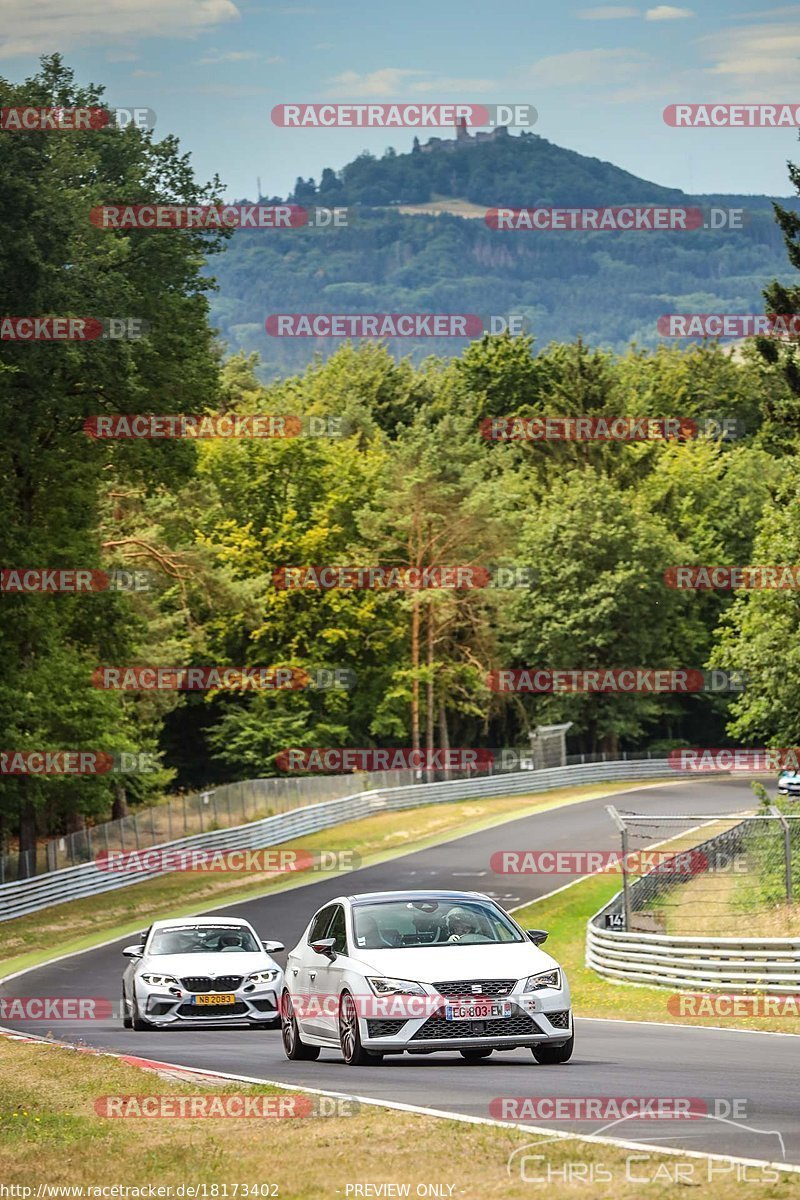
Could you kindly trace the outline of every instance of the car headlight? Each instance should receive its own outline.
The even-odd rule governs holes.
[[[526,981],[523,991],[526,993],[544,988],[551,988],[560,989],[561,985],[561,974],[560,970],[556,968],[545,972],[538,973],[529,977]]]
[[[413,995],[427,995],[425,988],[418,982],[400,979],[377,977],[367,977],[367,982],[375,994],[379,996],[412,994]]]
[[[247,982],[256,984],[272,982],[279,977],[280,973],[279,969],[272,969],[253,973],[247,977]]]
[[[146,983],[155,986],[161,986],[165,987],[172,986],[178,987],[178,980],[172,976],[148,973],[142,974],[140,978]]]

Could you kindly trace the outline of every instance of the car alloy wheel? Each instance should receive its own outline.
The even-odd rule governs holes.
[[[293,1061],[313,1061],[319,1057],[320,1048],[304,1044],[301,1039],[289,991],[284,991],[281,998],[280,1008],[281,1016],[281,1031],[284,1050],[287,1058]]]
[[[122,993],[122,1017],[123,1027],[126,1029],[132,1029],[133,1026],[131,1016],[128,1009],[125,991],[123,986]]]
[[[353,998],[349,992],[343,992],[340,1002],[339,1023],[339,1034],[343,1058],[346,1064],[356,1066],[374,1064],[382,1060],[382,1055],[365,1050],[361,1042],[357,1011]]]
[[[141,1017],[135,992],[132,1003],[132,1012],[131,1025],[134,1031],[150,1031],[156,1028],[151,1022]]]

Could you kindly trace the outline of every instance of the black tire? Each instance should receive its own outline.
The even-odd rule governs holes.
[[[574,1046],[574,1033],[566,1043],[557,1046],[546,1044],[532,1047],[532,1053],[537,1062],[544,1065],[566,1063],[572,1057]]]
[[[460,1054],[468,1063],[476,1063],[491,1056],[492,1052],[492,1048],[475,1048],[473,1049],[464,1049],[460,1050]]]
[[[318,1059],[320,1052],[320,1047],[306,1045],[301,1039],[289,992],[285,991],[281,998],[281,1016],[280,1020],[283,1046],[287,1059],[294,1061],[312,1061]]]
[[[131,1017],[127,1007],[126,994],[123,986],[122,991],[122,1021],[124,1029],[132,1029],[133,1026]]]
[[[358,1018],[355,1003],[349,992],[345,992],[341,995],[339,1010],[339,1036],[343,1059],[346,1065],[357,1066],[376,1064],[382,1061],[382,1055],[365,1050],[361,1042]]]
[[[132,1009],[131,1026],[134,1031],[152,1031],[155,1027],[152,1023],[141,1017],[134,991],[134,996],[132,1002]]]

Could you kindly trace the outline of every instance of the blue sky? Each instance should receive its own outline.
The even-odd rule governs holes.
[[[241,0],[0,0],[0,75],[18,81],[35,72],[39,54],[59,49],[82,82],[105,83],[109,104],[148,107],[158,112],[158,133],[175,132],[203,180],[219,172],[229,198],[255,195],[257,176],[266,194],[287,194],[298,175],[318,177],[323,166],[340,167],[365,148],[380,156],[387,145],[409,150],[414,130],[282,129],[272,126],[269,112],[277,102],[337,100],[505,102],[534,104],[540,114],[536,131],[557,144],[610,161],[638,175],[692,192],[761,192],[788,195],[786,159],[800,160],[797,130],[671,129],[662,123],[663,106],[673,102],[800,102],[800,3],[776,6],[747,0],[702,0],[684,5],[621,5],[521,0],[505,5],[479,0],[332,0],[320,5]]]

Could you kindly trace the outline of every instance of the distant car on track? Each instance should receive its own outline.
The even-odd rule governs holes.
[[[779,796],[785,796],[794,799],[800,799],[800,771],[790,770],[783,772],[779,778],[777,788]]]
[[[548,935],[542,930],[523,930],[496,902],[476,892],[405,891],[339,896],[316,913],[288,958],[281,1007],[283,1046],[288,1059],[317,1059],[322,1047],[340,1050],[346,1064],[360,1065],[379,1061],[386,1054],[457,1051],[470,1063],[489,1057],[493,1051],[528,1047],[539,1063],[564,1063],[572,1056],[574,1037],[569,988],[562,968],[538,946]]]
[[[141,943],[127,946],[122,953],[131,960],[124,971],[122,983],[123,1026],[139,1031],[176,1025],[204,1026],[225,1024],[273,1027],[279,1022],[278,1002],[283,986],[283,971],[270,955],[285,948],[280,941],[261,942],[250,923],[241,918],[200,916],[156,921],[142,935]]]

